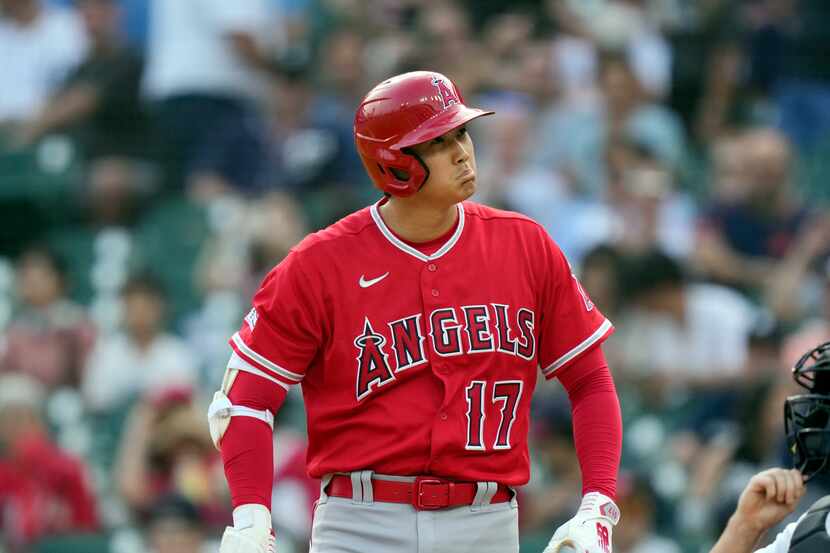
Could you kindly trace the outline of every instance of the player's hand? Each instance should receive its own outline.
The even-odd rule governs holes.
[[[796,469],[773,468],[759,473],[752,477],[740,497],[734,516],[738,518],[743,524],[752,526],[757,532],[762,533],[778,523],[793,512],[805,491],[802,474]]]
[[[253,504],[245,504],[234,509],[234,527],[226,527],[220,544],[219,553],[276,553],[275,541],[271,527],[271,514],[265,506]]]
[[[612,553],[612,530],[619,520],[619,510],[614,502],[609,498],[597,492],[592,492],[584,496],[577,514],[563,525],[557,529],[554,535],[543,553],[565,553],[569,551],[574,551],[578,553]]]

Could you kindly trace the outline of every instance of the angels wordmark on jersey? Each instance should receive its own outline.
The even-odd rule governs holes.
[[[458,205],[458,223],[447,235],[427,244],[407,244],[386,226],[380,214],[380,202],[304,239],[264,280],[253,301],[253,308],[230,342],[234,350],[230,366],[267,375],[286,389],[301,382],[306,410],[309,436],[308,471],[313,476],[367,469],[386,474],[433,474],[470,481],[496,481],[508,485],[522,485],[530,478],[527,439],[531,396],[539,373],[549,379],[584,352],[605,340],[614,328],[587,297],[558,247],[538,224],[524,216],[468,202]]]
[[[356,396],[358,401],[363,400],[375,389],[396,379],[395,374],[428,362],[424,349],[424,342],[428,341],[433,353],[441,357],[494,352],[515,356],[531,361],[535,356],[534,312],[526,308],[518,308],[512,328],[509,319],[510,306],[494,303],[489,305],[474,305],[433,309],[427,318],[429,331],[425,333],[421,323],[422,314],[418,313],[387,323],[391,340],[376,330],[366,315],[362,333],[353,341],[358,351],[357,361]],[[513,328],[519,328],[519,337],[514,337]]]

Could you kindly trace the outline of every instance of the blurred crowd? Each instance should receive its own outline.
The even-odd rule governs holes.
[[[605,348],[621,397],[625,434],[618,500],[623,516],[613,538],[617,553],[698,553],[717,537],[749,476],[763,467],[789,464],[782,431],[783,398],[795,391],[788,370],[805,350],[830,338],[830,39],[830,2],[816,0],[0,0],[0,552],[212,552],[231,511],[220,460],[207,432],[204,401],[218,386],[230,351],[227,344],[263,275],[303,236],[378,198],[354,150],[351,127],[355,106],[374,83],[414,68],[437,70],[456,80],[469,102],[498,112],[470,126],[479,165],[477,201],[526,213],[542,223],[566,253],[590,296],[618,329]],[[537,389],[532,443],[533,481],[521,491],[522,552],[541,551],[551,533],[579,505],[580,473],[572,442],[567,397],[555,380]],[[304,475],[304,417],[300,395],[292,393],[277,419],[273,513],[281,553],[306,551],[317,484]],[[830,492],[830,482],[814,479],[808,487],[811,497]]]

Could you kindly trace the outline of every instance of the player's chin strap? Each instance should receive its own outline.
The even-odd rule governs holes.
[[[211,437],[216,448],[218,449],[222,437],[227,430],[232,417],[237,416],[242,416],[251,417],[262,421],[268,424],[271,429],[273,429],[274,423],[274,416],[269,410],[258,410],[243,406],[233,405],[227,395],[222,391],[217,391],[214,395],[213,400],[208,409],[208,418]]]
[[[612,528],[618,523],[620,516],[619,510],[613,500],[598,492],[590,492],[583,497],[580,507],[574,517],[558,528],[543,553],[562,553],[573,551],[580,553],[612,553]]]

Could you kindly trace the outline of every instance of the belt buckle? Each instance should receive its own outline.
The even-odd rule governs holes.
[[[415,481],[415,495],[413,503],[414,507],[418,510],[436,510],[445,508],[449,506],[450,498],[450,491],[454,483],[435,478],[425,477],[417,477]],[[428,490],[442,490],[437,494]]]

